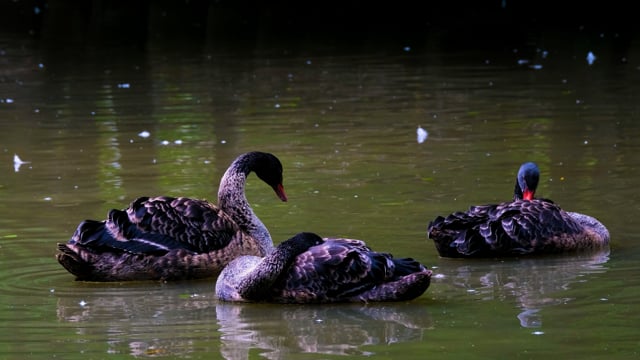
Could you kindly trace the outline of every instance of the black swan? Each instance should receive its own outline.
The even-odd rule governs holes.
[[[423,294],[429,286],[432,272],[416,261],[410,258],[395,259],[390,254],[374,252],[362,241],[350,239],[323,239],[313,233],[300,233],[290,239],[281,243],[267,257],[245,256],[237,258],[224,268],[217,280],[215,291],[217,298],[223,301],[293,303],[375,302],[380,301],[405,301],[413,299]]]
[[[595,218],[580,213],[564,211],[550,200],[534,198],[539,179],[539,168],[534,162],[523,163],[518,172],[513,201],[490,205],[472,206],[467,212],[455,212],[446,217],[437,216],[428,226],[428,237],[433,240],[440,257],[497,257],[598,250],[608,246],[610,237],[607,228]]]
[[[228,262],[241,255],[251,255],[264,256],[273,246],[271,237],[266,227],[254,213],[246,198],[244,191],[247,176],[253,171],[262,180],[272,187],[282,202],[287,200],[282,183],[282,165],[274,155],[262,152],[248,152],[237,157],[226,171],[220,182],[217,206],[203,200],[180,197],[141,197],[133,201],[127,209],[110,211],[105,221],[86,220],[81,223],[67,244],[58,244],[57,261],[79,280],[92,281],[169,280],[204,278],[217,275]]]

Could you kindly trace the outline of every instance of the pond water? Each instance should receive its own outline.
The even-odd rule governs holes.
[[[367,47],[318,50],[312,46],[239,52],[149,45],[144,49],[51,48],[29,38],[9,37],[0,39],[0,184],[0,358],[113,358],[125,356],[246,359],[251,358],[340,358],[344,355],[402,359],[419,358],[454,359],[578,357],[610,359],[639,357],[640,342],[637,319],[639,239],[635,224],[639,211],[637,187],[640,173],[640,44],[637,39],[617,47],[614,33],[584,41],[583,33],[532,37],[513,47],[483,49],[479,46],[449,48],[439,39],[419,44],[398,43],[384,51]],[[123,208],[136,197],[146,195],[187,196],[215,200],[217,183],[228,165],[238,154],[252,150],[270,151],[282,159],[289,202],[283,203],[254,175],[249,178],[247,196],[277,243],[300,231],[365,239],[373,249],[414,257],[434,270],[432,285],[422,297],[408,303],[295,306],[218,303],[213,294],[214,279],[171,283],[145,282],[100,284],[78,282],[55,261],[56,243],[67,241],[82,219],[103,219],[110,208]],[[439,258],[432,243],[426,237],[426,226],[432,218],[474,205],[511,199],[516,170],[523,161],[537,161],[542,173],[538,194],[568,209],[596,216],[611,230],[611,252],[527,259],[452,260]],[[429,132],[423,143],[416,140],[418,126]],[[598,57],[590,66],[585,58],[590,50]],[[14,154],[26,163],[14,165]]]

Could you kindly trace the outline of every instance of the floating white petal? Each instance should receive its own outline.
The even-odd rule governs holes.
[[[14,171],[17,172],[19,171],[21,165],[25,164],[30,163],[29,161],[25,161],[21,160],[19,156],[16,154],[14,154],[14,159],[13,157],[14,165]]]
[[[424,129],[419,126],[418,125],[417,132],[417,142],[419,143],[423,143],[426,139],[428,136],[428,132]]]

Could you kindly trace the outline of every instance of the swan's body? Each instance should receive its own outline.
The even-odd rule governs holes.
[[[283,303],[322,303],[345,302],[402,301],[414,299],[424,293],[429,285],[432,272],[413,259],[394,259],[390,254],[374,252],[360,240],[346,239],[322,239],[313,233],[302,233],[282,243],[267,257],[243,256],[231,262],[221,273],[216,284],[216,296],[222,301],[257,301]]]
[[[252,210],[244,194],[246,178],[251,171],[272,187],[281,200],[286,201],[286,197],[282,184],[282,165],[276,157],[267,153],[251,152],[239,156],[229,167],[221,180],[218,195],[218,206],[202,200],[179,197],[141,197],[133,201],[126,210],[110,210],[107,220],[102,221],[88,220],[81,223],[67,244],[58,244],[59,252],[57,256],[59,263],[80,280],[99,281],[155,280],[168,280],[202,278],[217,275],[225,265],[240,255],[251,255],[264,256],[273,244],[268,231]]]
[[[439,216],[428,225],[428,237],[432,239],[440,255],[446,257],[495,257],[597,250],[607,247],[609,242],[609,233],[605,226],[593,217],[578,213],[565,211],[549,200],[535,199],[534,194],[538,183],[539,173],[538,167],[533,163],[524,163],[519,170],[514,193],[514,201],[491,205],[473,206],[466,212],[456,212],[444,217]]]

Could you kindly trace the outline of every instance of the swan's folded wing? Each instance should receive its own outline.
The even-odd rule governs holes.
[[[525,254],[543,250],[547,252],[562,251],[552,248],[557,245],[555,240],[576,234],[581,231],[580,225],[570,217],[554,203],[542,200],[533,200],[531,201],[520,201],[502,204],[496,207],[489,212],[487,221],[479,227],[480,234],[493,250],[506,254]]]
[[[108,220],[102,221],[87,220],[82,222],[77,228],[69,243],[96,250],[107,250],[111,251],[116,250],[137,254],[143,254],[162,255],[173,249],[183,249],[194,253],[195,249],[187,243],[182,243],[169,236],[160,233],[146,232],[139,228],[137,225],[130,222],[126,212],[118,210],[110,210]]]
[[[129,220],[144,232],[161,235],[155,239],[165,242],[171,239],[167,245],[180,247],[203,253],[224,248],[240,230],[237,224],[225,213],[217,207],[207,201],[187,198],[175,198],[162,196],[153,198],[141,197],[132,202],[127,211]]]
[[[303,254],[299,255],[280,285],[283,297],[292,299],[325,302],[341,301],[371,289],[390,276],[392,263],[388,255],[371,251],[364,243],[358,240],[344,239],[329,239],[322,244],[313,247]]]

